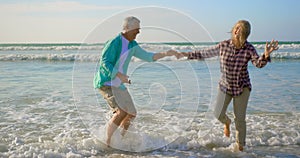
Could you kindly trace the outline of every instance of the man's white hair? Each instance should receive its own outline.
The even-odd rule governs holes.
[[[127,32],[128,31],[139,28],[140,20],[137,18],[133,16],[128,16],[130,17],[126,17],[124,20],[123,25],[123,31]]]

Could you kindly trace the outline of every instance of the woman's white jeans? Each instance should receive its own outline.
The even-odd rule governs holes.
[[[232,99],[233,99],[234,118],[236,129],[236,140],[239,145],[244,146],[245,146],[246,130],[246,120],[245,122],[246,112],[247,106],[250,94],[250,92],[249,88],[244,88],[242,94],[238,96],[233,96],[229,94],[222,92],[219,88],[218,92],[214,110],[214,114],[217,119],[224,124],[229,120],[230,120],[226,114],[226,113],[228,106]]]

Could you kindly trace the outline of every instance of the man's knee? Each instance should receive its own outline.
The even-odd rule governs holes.
[[[136,116],[137,115],[127,114],[126,119],[125,117],[125,122],[130,124],[130,122],[134,120]]]
[[[134,119],[136,116],[136,114],[129,114],[127,115],[130,119]]]
[[[119,125],[122,121],[127,115],[127,113],[125,111],[118,109],[114,115],[112,119],[113,120],[113,124],[114,123],[117,125]]]

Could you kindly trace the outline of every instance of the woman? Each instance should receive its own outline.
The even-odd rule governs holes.
[[[216,101],[214,111],[214,113],[218,120],[224,124],[224,133],[228,138],[230,135],[230,129],[231,119],[226,115],[226,111],[229,104],[233,99],[234,118],[236,129],[236,142],[240,151],[243,151],[243,147],[245,146],[246,128],[246,120],[245,122],[246,111],[251,89],[251,85],[248,70],[248,61],[251,61],[254,66],[261,68],[265,66],[270,60],[270,55],[273,51],[278,49],[278,41],[271,40],[273,41],[270,44],[266,43],[264,54],[261,56],[258,55],[254,46],[247,41],[247,39],[250,34],[251,27],[249,22],[245,20],[241,20],[236,23],[232,29],[231,34],[231,39],[220,42],[219,44],[210,48],[202,50],[196,50],[192,52],[186,53],[182,53],[190,59],[200,59],[212,57],[216,56],[220,56],[220,64],[221,78],[219,82],[219,87]]]

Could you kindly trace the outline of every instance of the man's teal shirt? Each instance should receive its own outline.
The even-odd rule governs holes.
[[[100,88],[103,86],[105,82],[113,80],[118,72],[120,55],[122,50],[122,35],[120,32],[115,38],[110,40],[106,42],[102,51],[101,57],[98,70],[94,77],[94,88]],[[123,66],[123,74],[127,75],[128,66],[131,60],[132,56],[134,56],[145,61],[152,62],[154,61],[153,58],[154,53],[148,52],[141,48],[135,40],[129,42],[128,47],[129,52],[126,60]],[[123,89],[127,89],[126,88],[122,83],[119,88]]]

